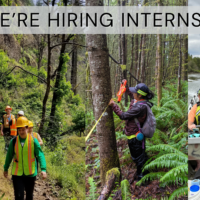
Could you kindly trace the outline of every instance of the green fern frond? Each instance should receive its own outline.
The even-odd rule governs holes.
[[[165,181],[160,183],[160,187],[165,187],[167,185],[175,184],[179,185],[177,184],[186,185],[188,182],[188,176],[184,175],[186,174],[180,173],[178,177],[174,177],[173,179],[165,180]]]
[[[181,187],[176,190],[170,195],[169,200],[173,200],[177,197],[184,196],[182,195],[186,196],[188,193],[188,187],[186,186],[182,187]]]
[[[163,162],[157,161],[157,159],[153,161],[149,164],[144,167],[143,171],[151,169],[160,168],[164,168],[164,167],[168,168],[172,168],[185,164],[185,162],[181,162],[174,160],[175,161],[170,160],[166,160]]]
[[[153,151],[159,151],[163,150],[169,153],[182,153],[184,156],[184,154],[172,146],[168,144],[161,144],[153,146],[152,146],[147,149],[147,150],[152,152]]]
[[[164,161],[165,160],[172,160],[184,162],[186,163],[188,160],[188,156],[184,154],[181,152],[177,153],[173,153],[165,154],[156,159],[155,161],[160,162]]]
[[[178,133],[178,134],[173,136],[171,139],[174,140],[178,140],[184,137],[187,137],[188,135],[188,133],[186,132],[182,132]]]
[[[96,200],[97,194],[95,193],[96,191],[96,185],[93,178],[89,177],[88,182],[90,186],[90,191],[89,189],[90,193],[89,195],[90,199],[91,200]]]
[[[127,179],[126,179],[122,181],[121,180],[121,185],[122,199],[125,200],[131,200],[131,197],[130,199],[131,195],[131,194],[129,190],[130,186],[130,185]]]
[[[174,179],[177,175],[178,177],[181,173],[186,174],[188,174],[188,164],[183,164],[185,165],[180,165],[172,169],[163,176],[160,180],[162,182],[166,181],[167,180]]]
[[[153,172],[151,173],[150,173],[144,176],[141,180],[136,183],[137,186],[139,186],[143,183],[146,183],[144,182],[150,180],[151,181],[157,179],[159,179],[164,176],[166,172]]]

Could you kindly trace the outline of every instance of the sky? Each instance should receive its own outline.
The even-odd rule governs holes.
[[[200,57],[200,34],[195,34],[193,35],[188,35],[188,40],[189,50],[188,48],[189,54],[193,55],[193,57]],[[200,6],[200,1],[198,0],[188,0],[188,6]]]

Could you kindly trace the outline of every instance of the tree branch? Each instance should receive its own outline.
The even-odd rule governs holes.
[[[15,68],[18,68],[29,74],[30,74],[36,77],[42,81],[47,84],[46,80],[45,80],[42,78],[26,70],[19,66],[17,66],[13,67],[10,71],[11,72],[8,72],[5,76],[9,75]],[[51,85],[50,87],[52,87]],[[6,73],[6,72],[5,71],[5,73]]]

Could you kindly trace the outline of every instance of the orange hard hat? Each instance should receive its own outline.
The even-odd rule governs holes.
[[[12,110],[13,109],[9,106],[6,106],[5,111],[8,109]]]

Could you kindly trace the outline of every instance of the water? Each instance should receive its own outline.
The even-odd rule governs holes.
[[[200,73],[190,73],[192,74],[188,74],[188,104],[189,104],[191,99],[194,95],[197,96],[197,92],[200,88]]]

